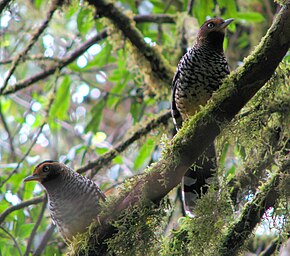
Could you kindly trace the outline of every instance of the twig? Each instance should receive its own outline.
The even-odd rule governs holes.
[[[0,227],[13,241],[18,251],[20,256],[22,256],[22,253],[20,248],[16,240],[11,233],[4,228],[5,227],[0,226]]]
[[[56,1],[52,1],[52,4],[47,14],[47,17],[32,35],[31,39],[30,40],[24,50],[17,55],[14,59],[11,67],[7,73],[3,83],[3,87],[0,90],[0,94],[2,94],[5,90],[8,83],[8,81],[14,72],[18,64],[24,56],[25,56],[35,43],[39,37],[46,28],[52,17],[55,11],[57,10],[58,6],[58,0],[54,0]]]
[[[34,256],[38,256],[41,255],[42,252],[45,248],[54,231],[56,227],[52,222],[46,230],[45,233],[42,238],[41,241],[38,246],[35,250],[32,255]]]
[[[26,56],[21,59],[24,61],[28,60],[31,61],[46,61],[61,62],[61,59],[57,58],[49,57],[39,54],[41,55],[34,55]],[[0,65],[8,64],[12,63],[14,59],[12,58],[8,58],[0,61]]]
[[[72,62],[82,54],[90,47],[107,36],[107,30],[105,29],[87,41],[72,52],[58,64],[53,65],[42,71],[41,71],[35,75],[30,77],[15,84],[13,88],[5,90],[5,91],[1,94],[6,95],[14,93],[19,90],[23,89],[36,82],[47,77],[48,76],[54,73],[55,71],[60,70]]]
[[[40,197],[35,197],[35,198],[24,201],[16,205],[12,206],[8,208],[3,212],[1,213],[0,218],[0,225],[8,215],[14,211],[22,209],[30,205],[38,204],[39,203],[44,200],[44,196],[38,196]]]
[[[76,170],[78,173],[82,173],[88,170],[93,169],[94,169],[94,171],[93,175],[95,175],[99,169],[110,163],[117,155],[126,149],[130,145],[141,137],[147,134],[153,129],[157,127],[161,124],[162,124],[166,125],[171,115],[169,111],[168,111],[156,117],[152,120],[147,121],[147,123],[128,138],[125,140],[119,143],[116,147],[109,151],[104,154],[97,159],[82,167]]]
[[[34,238],[36,234],[36,232],[41,222],[44,215],[44,214],[46,207],[47,201],[47,197],[45,194],[43,201],[42,207],[39,215],[35,224],[28,240],[26,250],[24,254],[24,256],[28,256],[30,252],[31,246]]]

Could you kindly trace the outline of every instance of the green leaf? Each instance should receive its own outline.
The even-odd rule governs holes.
[[[88,33],[88,32],[93,26],[93,15],[91,9],[84,7],[85,8],[81,8],[80,12],[78,13],[77,20],[77,26],[80,33],[84,34]]]
[[[258,23],[264,21],[265,19],[261,13],[255,12],[240,12],[237,14],[237,18],[241,20],[244,20],[248,22]]]
[[[103,112],[104,108],[106,105],[107,101],[107,97],[105,97],[99,101],[98,104],[97,104],[92,108],[91,113],[92,117],[90,121],[86,127],[85,130],[86,133],[90,131],[91,131],[94,133],[98,132],[99,126],[103,117]]]
[[[115,157],[112,162],[115,164],[122,164],[123,162],[123,158],[119,155]]]
[[[26,223],[28,224],[24,224],[19,228],[18,233],[18,235],[17,233],[18,237],[23,238],[25,238],[29,236],[30,235],[33,228],[35,224],[33,223]]]
[[[56,118],[60,119],[61,120],[65,119],[67,116],[68,109],[70,105],[70,81],[71,83],[69,76],[65,76],[61,84],[57,90],[55,97],[55,99],[52,105],[49,113],[49,117],[53,120]]]
[[[115,61],[115,57],[113,57],[111,53],[112,49],[112,45],[108,42],[107,42],[101,45],[103,49],[96,55],[92,61],[90,61],[86,67],[81,70],[89,70],[89,69],[98,67],[100,68],[109,63],[113,63],[111,62]]]
[[[227,153],[228,152],[229,144],[230,143],[226,142],[223,148],[221,153],[219,163],[220,161],[220,166],[225,166]]]
[[[153,139],[149,138],[146,142],[141,148],[138,155],[135,160],[134,163],[134,170],[137,170],[144,166],[145,160],[150,157],[155,147],[155,143]]]

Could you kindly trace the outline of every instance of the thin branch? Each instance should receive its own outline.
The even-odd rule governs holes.
[[[52,4],[47,14],[46,18],[42,23],[36,30],[32,35],[31,39],[30,40],[24,50],[17,55],[14,59],[11,67],[7,73],[3,83],[3,87],[0,90],[0,94],[2,94],[5,90],[7,86],[8,82],[8,81],[14,72],[17,66],[20,62],[23,57],[25,56],[35,43],[46,28],[51,20],[54,13],[57,10],[59,2],[58,0],[54,0],[56,1],[52,1]]]
[[[279,196],[277,188],[281,179],[281,174],[290,172],[290,159],[287,160],[282,165],[277,173],[264,185],[260,192],[256,194],[252,201],[245,206],[241,215],[235,224],[231,227],[229,229],[225,236],[221,245],[218,249],[218,255],[227,256],[236,255],[239,249],[243,244],[245,240],[249,237],[255,227],[260,221],[264,214],[269,208],[274,207]]]
[[[111,2],[104,0],[100,0],[96,1],[92,0],[88,0],[89,4],[93,5],[96,9],[97,14],[100,16],[104,16],[111,20],[116,27],[121,30],[125,37],[137,48],[139,53],[149,62],[154,75],[160,80],[160,86],[162,86],[162,81],[165,88],[169,89],[172,79],[174,72],[171,67],[161,54],[160,54],[156,48],[152,47],[144,41],[144,37],[140,31],[136,27],[132,21],[132,19],[126,15],[118,8]]]
[[[33,241],[36,234],[36,232],[39,226],[40,225],[43,218],[47,203],[47,196],[45,195],[40,213],[34,226],[32,230],[29,238],[27,244],[26,250],[24,254],[24,256],[28,256],[30,252]]]
[[[16,240],[12,234],[3,227],[1,225],[0,228],[1,229],[13,240],[14,244],[16,247],[18,251],[20,256],[22,256],[22,253],[20,248]]]
[[[44,196],[38,196],[40,197],[35,197],[35,198],[24,201],[16,205],[10,207],[5,210],[5,211],[1,213],[0,218],[0,224],[4,221],[7,216],[14,211],[22,209],[31,205],[37,204],[44,200]]]
[[[41,241],[38,246],[35,250],[32,255],[34,256],[38,256],[41,255],[46,246],[52,235],[56,227],[53,223],[51,223],[46,230],[45,233],[42,238]]]
[[[49,57],[40,54],[36,55],[32,55],[26,56],[21,59],[24,61],[28,60],[31,61],[49,61],[58,62],[56,63],[61,62],[61,59],[57,58]],[[0,65],[2,65],[9,64],[13,62],[14,58],[8,58],[0,61]]]
[[[24,80],[18,82],[12,87],[2,92],[2,95],[8,95],[25,88],[34,83],[47,77],[55,72],[55,71],[60,70],[72,62],[82,54],[90,47],[107,36],[107,30],[105,29],[98,34],[94,36],[83,44],[78,47],[59,63],[51,66],[44,70],[39,72],[39,73]]]
[[[109,151],[104,154],[97,159],[80,168],[76,170],[78,173],[82,173],[88,170],[93,169],[94,169],[93,175],[95,175],[99,169],[100,170],[103,167],[109,164],[118,154],[122,152],[126,149],[134,142],[143,136],[147,134],[153,129],[160,126],[161,124],[166,125],[167,125],[169,118],[170,120],[171,115],[169,111],[166,112],[157,116],[157,117],[148,121],[138,130],[131,135],[125,140],[119,143],[116,147]]]
[[[35,75],[27,78],[18,82],[14,85],[8,89],[2,88],[0,91],[0,95],[7,95],[13,93],[17,91],[25,88],[36,82],[45,78],[53,74],[56,70],[60,70],[72,62],[78,57],[83,54],[86,50],[94,44],[102,40],[108,36],[106,28],[99,33],[81,45],[67,56],[66,58],[62,59],[51,59],[59,62],[58,63],[50,66],[45,69],[46,70],[41,71]],[[157,15],[136,15],[133,19],[140,23],[145,22],[168,23],[174,23],[175,21],[174,17],[170,15],[161,14]],[[3,64],[8,62],[11,60],[2,61]],[[22,59],[26,57],[27,56],[22,56]]]

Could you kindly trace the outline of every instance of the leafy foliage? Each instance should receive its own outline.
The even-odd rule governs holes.
[[[96,181],[103,190],[110,190],[128,177],[140,174],[145,167],[160,157],[160,137],[165,133],[171,136],[172,124],[168,127],[161,126],[153,130],[148,130],[146,138],[126,142],[128,135],[138,132],[144,121],[170,106],[170,85],[158,80],[144,56],[106,19],[95,15],[95,10],[86,4],[73,1],[63,6],[54,6],[55,2],[43,0],[29,1],[8,1],[5,9],[0,9],[0,98],[0,255],[28,255],[27,242],[33,240],[31,250],[42,249],[42,255],[62,255],[67,249],[58,233],[54,232],[43,248],[38,248],[49,230],[50,218],[46,212],[33,238],[31,234],[41,210],[40,203],[32,201],[43,193],[42,187],[34,183],[23,184],[23,179],[32,172],[33,166],[44,159],[52,159],[64,162],[76,168],[93,161],[125,141],[126,145],[112,161],[103,163],[102,168],[85,173]],[[224,228],[234,215],[229,209],[229,197],[239,202],[236,208],[242,207],[259,188],[255,180],[244,179],[252,169],[259,182],[264,182],[276,168],[273,160],[265,167],[263,162],[253,168],[251,161],[256,163],[273,155],[278,160],[287,149],[289,134],[289,54],[274,77],[243,111],[227,132],[219,138],[220,165],[218,178],[224,193],[221,197],[214,189],[199,202],[196,219],[183,218],[178,221],[181,213],[177,202],[175,213],[160,226],[161,216],[169,215],[166,203],[159,207],[148,205],[128,210],[115,225],[121,231],[109,243],[111,249],[121,255],[130,251],[134,254],[157,253],[157,245],[162,247],[158,253],[175,253],[197,250],[198,255],[203,255],[206,243],[210,242],[207,253],[212,253],[219,240],[214,237],[223,234]],[[266,7],[265,1],[246,2],[200,0],[193,3],[193,15],[201,25],[208,16],[220,16],[224,18],[235,18],[235,25],[231,25],[227,38],[227,56],[233,69],[238,66],[265,32],[278,6],[273,3]],[[173,70],[180,57],[181,40],[186,29],[194,33],[195,26],[184,27],[183,22],[188,4],[184,1],[144,1],[122,0],[115,4],[131,18],[137,15],[146,18],[163,14],[172,21],[152,20],[132,21],[149,47],[156,49]],[[288,218],[289,195],[285,194],[276,210],[277,216]],[[274,131],[278,127],[280,132],[277,144],[273,144]],[[18,57],[19,61],[6,84],[4,82]],[[181,229],[173,231],[168,237],[172,225],[179,225]],[[48,24],[42,33],[36,33],[43,24]],[[54,7],[58,10],[48,19],[48,14]],[[31,47],[27,53],[23,53],[31,39]],[[115,250],[122,241],[126,241],[119,250]],[[278,229],[283,230],[288,226],[283,224]],[[281,192],[288,183],[281,184]],[[153,81],[156,91],[151,90]],[[29,201],[28,207],[21,205]],[[174,191],[170,198],[175,198]],[[227,190],[228,183],[232,186]]]

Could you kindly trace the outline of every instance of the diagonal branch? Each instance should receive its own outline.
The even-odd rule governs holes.
[[[134,142],[143,136],[144,136],[157,127],[158,127],[162,124],[167,125],[168,121],[171,116],[170,111],[168,111],[164,113],[160,115],[159,115],[154,119],[147,121],[145,125],[144,125],[125,140],[117,144],[117,146],[104,154],[97,159],[80,168],[76,170],[78,173],[82,173],[88,170],[93,169],[94,169],[93,175],[94,173],[94,176],[97,172],[99,170],[110,163],[115,157],[126,149]]]
[[[60,63],[56,64],[53,65],[42,71],[41,71],[35,75],[28,78],[24,80],[18,82],[11,88],[4,91],[0,92],[0,94],[6,95],[14,93],[19,90],[23,89],[36,82],[47,77],[48,76],[54,73],[55,71],[60,70],[72,62],[78,57],[82,54],[90,47],[94,44],[106,37],[107,37],[107,30],[105,29],[87,41],[72,52],[71,51],[70,55],[63,59]]]
[[[226,126],[240,110],[253,96],[270,78],[281,61],[288,51],[290,43],[290,4],[284,6],[279,13],[271,27],[256,49],[251,56],[246,59],[244,65],[238,69],[235,73],[229,76],[220,89],[214,96],[212,100],[199,113],[189,120],[165,148],[162,158],[138,179],[134,183],[131,190],[123,193],[118,199],[112,203],[109,210],[110,214],[100,217],[99,223],[103,224],[95,229],[96,234],[91,236],[89,242],[92,243],[95,250],[102,252],[106,251],[107,245],[103,243],[107,239],[116,231],[109,223],[117,219],[122,211],[134,205],[139,205],[142,201],[143,197],[156,203],[181,182],[182,177],[187,170],[196,160],[206,148]]]
[[[58,62],[49,66],[45,70],[41,71],[35,75],[27,78],[18,82],[12,87],[8,89],[2,88],[0,91],[0,95],[6,95],[14,93],[31,85],[32,84],[53,74],[55,71],[60,70],[66,66],[71,63],[86,51],[90,47],[94,44],[102,40],[108,36],[107,29],[104,29],[96,35],[91,38],[81,45],[67,56],[66,58],[60,59],[55,59],[43,57],[45,59],[53,60]],[[159,15],[137,15],[133,18],[136,22],[141,23],[145,22],[168,23],[174,23],[175,21],[174,17],[170,15],[161,14]],[[2,61],[2,65],[8,63],[13,60],[10,59]],[[27,57],[23,55],[21,59],[31,59],[31,57]]]
[[[39,244],[33,253],[33,256],[37,256],[41,255],[46,246],[50,239],[56,227],[53,223],[51,223],[46,230]]]
[[[0,225],[8,215],[14,211],[22,209],[30,205],[37,204],[43,201],[44,200],[44,196],[38,196],[40,197],[35,197],[35,198],[24,201],[16,205],[12,206],[8,208],[0,214]]]
[[[12,65],[7,74],[5,78],[3,83],[3,87],[0,90],[0,94],[2,94],[6,88],[8,81],[14,72],[17,66],[20,62],[23,57],[25,56],[35,43],[39,37],[46,28],[51,20],[54,13],[57,10],[58,6],[61,2],[62,1],[54,0],[56,1],[52,1],[52,4],[47,14],[46,18],[33,34],[28,44],[23,51],[18,54],[14,59],[12,63]]]

